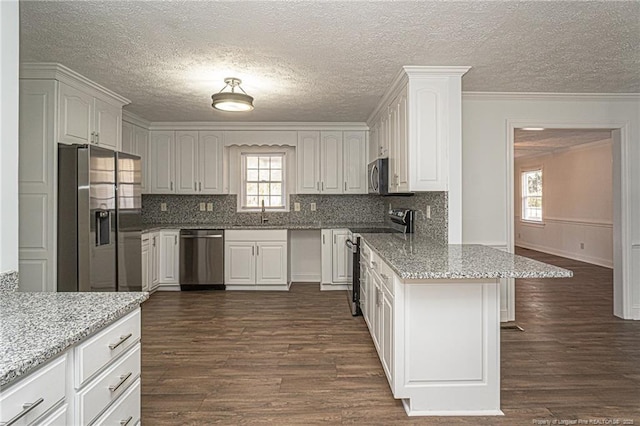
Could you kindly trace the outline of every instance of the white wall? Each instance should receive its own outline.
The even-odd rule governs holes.
[[[482,94],[464,93],[463,101],[463,243],[480,243],[509,248],[513,243],[513,235],[510,226],[512,219],[512,205],[507,204],[507,191],[513,179],[513,171],[508,169],[508,158],[513,156],[509,141],[512,128],[516,123],[519,127],[539,125],[550,128],[622,128],[623,138],[622,202],[623,218],[629,226],[621,241],[624,288],[628,289],[627,301],[615,311],[618,316],[640,319],[640,96],[613,96],[538,94]]]
[[[0,211],[0,272],[18,270],[18,109],[19,29],[18,2],[14,0],[0,1],[0,56],[1,60],[0,75]]]
[[[612,140],[593,144],[579,145],[569,149],[540,156],[516,158],[514,170],[514,199],[515,245],[611,268],[613,267],[613,205]],[[543,223],[539,224],[521,221],[521,172],[539,167],[543,169]]]

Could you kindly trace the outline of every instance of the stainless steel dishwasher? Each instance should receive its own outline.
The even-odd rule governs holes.
[[[182,290],[224,290],[224,230],[182,230],[180,234],[180,284]]]

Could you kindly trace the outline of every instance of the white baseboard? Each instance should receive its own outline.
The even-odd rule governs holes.
[[[609,260],[591,256],[581,255],[578,253],[561,250],[533,244],[516,241],[514,246],[537,251],[571,259],[588,263],[608,268],[613,270],[613,262]]]
[[[328,291],[341,290],[345,291],[349,288],[347,284],[339,284],[325,283],[321,283],[320,286],[320,290],[323,291]]]
[[[178,284],[159,284],[157,291],[181,291],[180,285]]]
[[[289,291],[290,283],[284,284],[259,285],[234,285],[226,284],[225,288],[229,291]]]
[[[291,281],[296,282],[308,282],[317,283],[321,281],[321,274],[299,273],[297,274],[292,274],[291,277]]]

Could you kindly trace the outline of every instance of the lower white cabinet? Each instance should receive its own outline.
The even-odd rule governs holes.
[[[325,229],[321,231],[321,242],[322,246],[321,253],[322,274],[321,285],[321,290],[344,290],[349,282],[352,278],[352,254],[349,248],[345,245],[347,239],[351,238],[351,232],[347,229]]]
[[[158,275],[158,282],[157,286],[159,290],[179,290],[179,244],[180,230],[162,230],[157,233],[156,245],[158,251],[154,254],[158,257],[156,267]]]
[[[147,292],[151,289],[150,258],[150,242],[149,233],[143,233],[141,240],[141,272],[142,290]]]
[[[160,282],[159,254],[160,254],[160,232],[147,232],[142,234],[141,266],[142,268],[142,291],[154,292],[158,289]]]
[[[278,290],[288,290],[288,253],[287,230],[227,230],[225,234],[225,285],[228,290],[255,290],[259,289]]]
[[[69,348],[53,359],[0,392],[0,424],[27,425],[33,424],[58,426],[63,425],[114,424],[126,424],[133,425],[140,420],[140,307],[92,336]]]

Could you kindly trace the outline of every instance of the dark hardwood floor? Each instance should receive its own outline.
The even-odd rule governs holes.
[[[535,421],[607,419],[632,420],[640,426],[640,322],[623,321],[612,315],[612,270],[518,248],[518,253],[571,269],[575,272],[575,278],[560,280],[517,280],[517,321],[526,331],[502,330],[502,417],[449,417],[411,418],[406,416],[400,402],[393,399],[363,319],[350,317],[344,292],[320,292],[317,285],[297,284],[288,292],[173,292],[155,293],[143,304],[142,365],[142,423],[146,425],[273,424],[361,424],[532,425]]]

